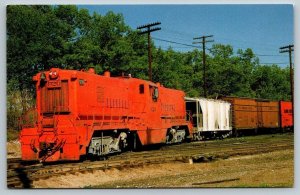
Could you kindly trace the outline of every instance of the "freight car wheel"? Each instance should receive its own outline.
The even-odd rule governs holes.
[[[200,131],[199,132],[194,134],[194,140],[196,141],[200,141],[204,140],[205,137],[204,137]]]
[[[240,133],[237,129],[234,129],[232,132],[232,137],[239,137]]]

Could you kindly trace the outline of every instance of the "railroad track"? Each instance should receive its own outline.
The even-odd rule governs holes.
[[[150,150],[138,152],[128,152],[109,157],[109,159],[104,161],[86,161],[75,163],[68,163],[43,166],[42,164],[21,163],[21,159],[8,159],[7,180],[7,184],[8,188],[33,188],[33,182],[39,180],[44,180],[48,178],[62,175],[84,173],[115,168],[116,169],[123,169],[144,166],[151,164],[155,164],[171,162],[205,162],[217,159],[225,159],[229,157],[241,155],[250,155],[275,151],[289,149],[293,149],[294,145],[293,136],[284,136],[281,140],[274,139],[270,136],[263,140],[246,141],[242,139],[237,139],[222,141],[210,141],[186,143],[179,145],[164,146],[157,150]]]

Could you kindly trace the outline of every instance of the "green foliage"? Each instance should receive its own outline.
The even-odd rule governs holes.
[[[18,88],[27,88],[31,87],[31,76],[40,70],[48,69],[52,66],[60,66],[64,64],[63,57],[70,44],[70,40],[74,34],[71,22],[63,18],[61,19],[57,16],[56,10],[57,8],[49,6],[40,6],[11,5],[7,7],[7,66],[8,80],[14,78],[18,80]]]
[[[18,130],[19,121],[20,117],[34,106],[34,99],[32,95],[29,91],[28,89],[19,90],[15,88],[16,84],[14,83],[18,82],[15,79],[11,79],[7,85],[7,128],[11,130],[11,132]]]
[[[257,66],[254,70],[253,75],[253,79],[254,81],[251,86],[252,88],[256,93],[256,97],[262,98],[279,100],[280,99],[284,99],[286,100],[291,98],[290,95],[290,76],[289,72],[290,72],[289,68],[285,68],[283,69],[278,66],[274,64],[275,65],[269,66]]]
[[[7,129],[7,141],[16,140],[19,138],[19,132],[15,130],[11,129]]]
[[[54,6],[9,5],[7,9],[7,82],[8,128],[16,128],[16,119],[28,109],[29,104],[24,107],[23,102],[33,102],[34,86],[31,79],[33,75],[42,70],[57,67],[69,69],[86,69],[91,66],[95,67],[96,73],[102,74],[106,70],[110,70],[113,75],[119,75],[123,72],[142,79],[148,79],[148,61],[147,40],[145,35],[138,35],[137,31],[125,24],[122,14],[116,14],[110,11],[104,16],[97,13],[90,14],[87,9],[79,9],[75,6],[65,5]],[[268,98],[273,100],[290,99],[289,68],[281,68],[276,65],[268,66],[261,66],[258,59],[251,49],[239,50],[235,53],[231,45],[214,44],[206,55],[207,63],[207,76],[208,96],[212,98],[222,95]],[[155,47],[152,41],[152,52],[153,82],[159,82],[167,87],[184,90],[189,97],[203,96],[203,74],[202,51],[196,50],[188,52],[177,52],[171,48],[164,50]],[[31,98],[23,100],[22,96]]]

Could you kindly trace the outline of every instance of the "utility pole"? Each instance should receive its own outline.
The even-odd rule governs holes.
[[[151,62],[152,64],[151,53],[151,39],[150,32],[157,31],[157,30],[161,30],[161,28],[160,27],[150,28],[150,27],[162,24],[160,22],[156,22],[154,23],[148,24],[137,27],[137,29],[141,29],[146,28],[146,30],[138,32],[139,35],[147,33],[148,35],[148,60],[149,68],[148,72],[149,76],[149,80],[152,81],[152,67]]]
[[[201,44],[202,42],[202,50],[203,58],[202,56],[203,62],[203,87],[204,95],[205,99],[207,96],[207,92],[206,77],[206,60],[205,47],[205,43],[212,42],[215,40],[206,40],[206,38],[209,38],[214,36],[212,35],[208,35],[210,36],[205,36],[197,37],[193,38],[193,40],[202,39],[202,41],[200,42],[193,42],[193,44],[197,44],[199,43]]]
[[[289,46],[285,46],[278,48],[280,49],[280,53],[284,53],[288,52],[289,54],[290,71],[290,80],[291,96],[292,105],[293,121],[294,124],[294,91],[293,76],[293,72],[292,55],[292,51],[294,51],[294,45],[287,45]]]

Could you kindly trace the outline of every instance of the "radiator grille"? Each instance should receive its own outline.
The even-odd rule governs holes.
[[[68,81],[61,81],[61,83],[60,87],[56,88],[48,88],[47,85],[44,85],[41,90],[41,109],[43,113],[54,113],[65,112],[69,112],[69,101],[68,92],[69,94],[68,87]]]

